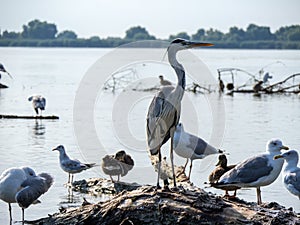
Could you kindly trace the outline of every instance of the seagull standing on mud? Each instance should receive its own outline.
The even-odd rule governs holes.
[[[260,187],[269,185],[275,181],[279,175],[281,171],[283,164],[284,160],[282,159],[274,160],[274,156],[280,154],[282,149],[288,149],[288,147],[284,146],[280,140],[276,139],[272,139],[267,143],[266,148],[266,153],[265,153],[251,157],[238,164],[232,169],[227,172],[220,178],[218,183],[211,185],[218,188],[226,187],[227,188],[236,188],[255,187],[257,191],[257,204],[259,205],[262,203]]]
[[[28,208],[32,204],[41,203],[38,199],[42,194],[46,193],[53,183],[53,177],[46,173],[42,173],[38,175],[35,174],[34,170],[28,167],[23,167],[19,168],[11,168],[6,170],[1,174],[0,179],[0,199],[8,203],[9,207],[10,223],[12,222],[11,203],[17,203],[22,209],[22,222],[24,225],[24,209]]]
[[[75,159],[70,159],[68,155],[66,153],[65,149],[63,145],[60,145],[55,148],[51,151],[59,151],[59,160],[61,169],[68,173],[68,185],[72,185],[73,181],[73,177],[75,173],[79,173],[83,171],[91,168],[95,166],[97,164],[93,163],[81,163],[79,160]]]
[[[158,155],[158,165],[157,188],[160,188],[159,182],[162,157],[161,154],[161,148],[171,137],[170,152],[170,157],[172,169],[174,187],[176,187],[176,178],[174,169],[173,154],[173,138],[175,130],[180,118],[181,106],[181,101],[183,97],[186,84],[185,77],[185,71],[182,65],[177,61],[176,56],[177,52],[181,50],[202,46],[213,46],[209,43],[194,42],[177,38],[171,42],[167,50],[169,63],[175,71],[177,76],[177,83],[175,87],[170,85],[164,86],[161,89],[154,97],[148,109],[146,130],[147,134],[147,148],[151,155]]]
[[[180,156],[187,159],[187,160],[184,166],[184,171],[190,158],[190,168],[188,176],[188,179],[190,179],[191,172],[192,168],[193,160],[198,159],[202,159],[209,155],[214,154],[219,154],[223,153],[223,151],[214,147],[210,145],[202,139],[185,131],[182,123],[179,123],[176,128],[173,141],[174,151]]]
[[[30,96],[28,99],[28,101],[32,101],[32,104],[37,116],[39,115],[39,108],[40,110],[41,115],[40,116],[42,115],[42,111],[45,110],[46,103],[46,99],[40,95],[36,95],[34,96]]]
[[[273,158],[276,160],[282,158],[286,161],[286,164],[283,173],[283,182],[287,190],[292,194],[296,196],[300,199],[300,168],[298,167],[297,166],[299,158],[297,151],[293,150],[290,150],[280,155],[277,155]]]

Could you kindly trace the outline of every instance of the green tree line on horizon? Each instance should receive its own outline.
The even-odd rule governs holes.
[[[31,21],[26,25],[23,25],[21,32],[9,31],[0,32],[0,46],[57,47],[115,47],[135,41],[148,40],[161,40],[150,34],[144,27],[136,26],[129,28],[125,33],[125,37],[113,37],[101,38],[98,36],[93,36],[89,38],[79,38],[75,32],[70,30],[65,30],[60,32],[59,33],[55,24],[35,19]],[[230,28],[228,32],[224,33],[216,29],[211,28],[207,30],[201,28],[194,34],[190,35],[186,32],[180,32],[176,34],[171,34],[166,41],[170,41],[177,37],[190,40],[214,42],[216,48],[235,48],[258,49],[300,49],[300,25],[294,25],[281,27],[273,33],[268,26],[260,26],[253,24],[249,24],[245,31],[244,30],[235,26]]]

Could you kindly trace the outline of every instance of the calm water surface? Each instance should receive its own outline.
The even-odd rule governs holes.
[[[130,182],[146,183],[155,184],[156,178],[147,156],[145,141],[145,118],[149,102],[154,93],[150,92],[139,98],[130,108],[129,112],[120,120],[112,114],[116,111],[116,103],[124,92],[113,93],[106,91],[99,91],[98,99],[95,106],[95,127],[104,149],[87,154],[86,150],[78,147],[76,136],[73,125],[73,107],[76,91],[82,78],[89,68],[102,56],[108,53],[113,49],[66,49],[20,48],[0,48],[1,61],[13,76],[13,80],[9,79],[4,76],[2,82],[8,84],[11,88],[0,91],[0,114],[34,115],[31,103],[27,101],[27,97],[37,92],[47,97],[47,105],[44,114],[61,116],[58,121],[13,120],[0,120],[0,172],[10,167],[27,165],[35,169],[37,173],[48,172],[55,177],[55,182],[48,192],[39,199],[43,202],[38,205],[33,205],[25,211],[26,220],[34,220],[55,212],[62,206],[75,206],[81,204],[83,195],[77,193],[71,198],[63,184],[67,181],[67,174],[60,169],[58,162],[58,152],[50,151],[59,144],[64,144],[71,157],[100,164],[104,153],[112,153],[121,148],[127,149],[136,161],[136,167],[122,180]],[[217,140],[211,140],[219,146],[229,152],[229,163],[235,163],[253,155],[265,151],[266,142],[271,138],[278,137],[292,149],[300,150],[300,138],[299,134],[300,122],[300,97],[296,95],[264,95],[259,98],[255,97],[250,94],[238,94],[221,98],[216,94],[210,96],[199,94],[186,93],[182,113],[182,121],[185,125],[185,129],[210,141],[215,131],[219,134]],[[217,78],[216,69],[224,67],[238,67],[255,74],[264,66],[278,61],[283,62],[274,64],[266,68],[274,76],[273,81],[277,81],[291,74],[300,72],[300,51],[216,50],[202,50],[193,52],[206,64],[213,75]],[[281,175],[272,185],[262,188],[262,197],[265,202],[275,201],[287,207],[293,207],[295,211],[300,212],[299,199],[287,192],[282,183]],[[213,193],[223,194],[221,191],[205,187],[204,183],[217,160],[217,156],[210,156],[202,160],[195,160],[191,180],[197,185]],[[105,177],[99,166],[74,176],[76,180],[91,177]],[[246,189],[238,191],[238,196],[248,201],[256,201],[255,189]],[[0,200],[0,224],[8,224],[8,205]],[[14,203],[13,210],[13,219],[18,222],[21,218],[21,211]],[[122,134],[117,128],[127,125],[129,133]],[[90,201],[96,202],[106,197],[98,198],[87,196]],[[176,157],[176,164],[183,164],[184,160]],[[167,78],[175,82],[175,76],[167,74]],[[213,103],[216,110],[212,112],[211,107]],[[191,117],[191,112],[195,113],[196,117]],[[161,71],[155,71],[154,76]],[[167,150],[162,153],[168,155]],[[131,142],[133,136],[135,141]],[[163,148],[168,149],[168,145]]]

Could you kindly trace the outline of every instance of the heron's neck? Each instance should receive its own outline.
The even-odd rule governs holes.
[[[284,170],[285,171],[293,172],[293,170],[295,170],[297,168],[298,160],[294,160],[296,159],[292,160],[288,160],[290,161],[286,164],[286,166]]]
[[[168,53],[168,57],[170,65],[172,66],[176,73],[178,81],[176,89],[178,87],[182,88],[182,90],[184,90],[186,85],[185,75],[185,71],[182,65],[177,61],[176,56],[177,51],[172,49],[169,49]]]

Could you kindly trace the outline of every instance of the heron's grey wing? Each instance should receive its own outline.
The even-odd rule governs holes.
[[[148,145],[151,151],[156,148],[167,142],[170,137],[170,127],[175,126],[179,119],[180,112],[177,112],[177,109],[169,102],[162,96],[156,96],[152,101],[149,107],[147,118],[147,133]]]
[[[41,105],[44,109],[46,105],[46,100],[43,96],[41,99]]]
[[[268,164],[268,159],[267,157],[263,155],[258,155],[260,156],[255,156],[248,159],[239,164],[234,168],[225,173],[221,178],[219,183],[232,183],[230,184],[239,183],[250,183],[255,181],[262,177],[267,176],[270,174],[273,169],[273,167]]]
[[[25,187],[18,192],[17,191],[16,197],[16,201],[19,205],[20,207],[25,208],[29,207],[29,206],[43,194],[48,191],[53,182],[53,178],[48,174],[45,173],[41,175],[44,177],[38,177],[30,178],[24,181],[21,186]]]
[[[294,189],[298,192],[300,193],[300,169],[299,169],[294,172],[290,173],[290,174],[285,176],[284,179],[284,181],[286,185],[290,185],[293,186],[293,190]]]

